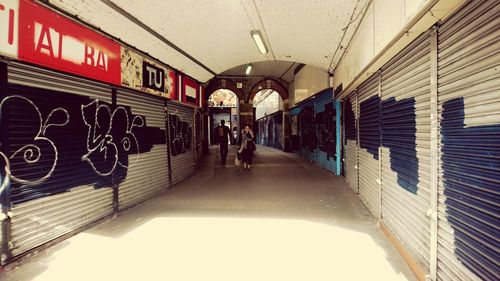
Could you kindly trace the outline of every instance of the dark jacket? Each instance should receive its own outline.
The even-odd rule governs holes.
[[[214,129],[214,134],[216,142],[222,144],[228,144],[232,137],[229,127],[220,125]]]

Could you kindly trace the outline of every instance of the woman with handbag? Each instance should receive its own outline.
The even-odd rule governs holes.
[[[250,171],[252,163],[253,153],[255,150],[256,146],[254,140],[254,134],[252,130],[249,125],[245,125],[244,129],[243,129],[239,138],[238,144],[239,146],[238,152],[241,156],[243,164],[243,170],[246,171]]]

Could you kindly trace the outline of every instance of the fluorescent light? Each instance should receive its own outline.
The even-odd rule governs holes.
[[[250,64],[248,64],[245,72],[246,75],[249,75],[252,69],[252,65]]]
[[[251,35],[259,50],[262,54],[266,54],[267,53],[267,49],[262,38],[262,36],[259,30],[252,30],[251,33]]]

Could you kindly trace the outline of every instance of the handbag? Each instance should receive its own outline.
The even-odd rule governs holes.
[[[241,162],[238,156],[238,154],[235,158],[234,163],[235,166],[240,166]]]

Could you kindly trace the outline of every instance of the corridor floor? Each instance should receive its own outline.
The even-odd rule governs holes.
[[[337,177],[325,170],[295,155],[258,146],[253,171],[246,172],[232,165],[235,149],[231,148],[227,166],[221,166],[215,147],[203,160],[194,176],[159,196],[121,213],[117,216],[54,246],[7,266],[5,272],[0,274],[0,280],[175,280],[259,281],[264,280],[302,280],[306,281],[333,280],[416,280],[403,260],[378,227],[374,219],[341,177]]]

